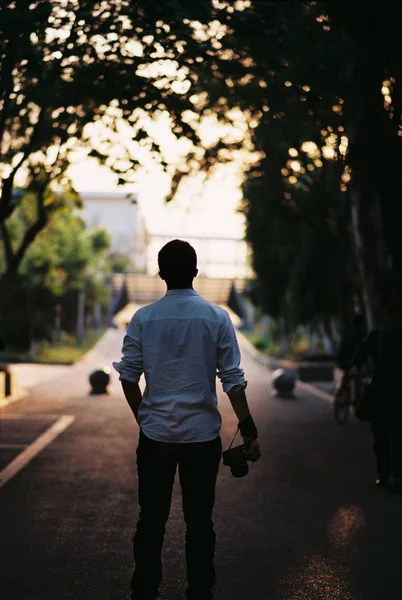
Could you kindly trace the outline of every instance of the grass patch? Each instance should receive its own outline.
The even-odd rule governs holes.
[[[263,354],[274,358],[295,361],[308,360],[307,354],[309,347],[309,343],[307,337],[298,337],[290,341],[286,352],[281,351],[280,344],[269,336],[268,344],[263,336],[258,330],[254,332],[242,332],[243,334],[254,346],[258,350]],[[320,348],[314,355],[314,360],[328,360],[328,356],[323,348]]]
[[[279,343],[274,342],[276,341],[270,340],[267,344],[263,336],[256,332],[242,332],[245,337],[253,344],[255,348],[261,352],[262,354],[276,358],[287,358],[284,353],[281,352]]]
[[[39,342],[37,345],[36,356],[32,356],[30,352],[24,353],[16,352],[12,350],[6,350],[0,353],[0,362],[19,363],[23,362],[32,363],[53,363],[70,364],[76,362],[98,342],[105,332],[106,327],[86,332],[83,342],[79,344],[74,336],[63,333],[63,342],[58,345],[53,345],[45,341]]]

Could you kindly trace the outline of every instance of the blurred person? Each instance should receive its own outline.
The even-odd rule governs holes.
[[[159,300],[138,310],[128,326],[122,349],[123,359],[113,367],[119,372],[125,396],[140,428],[139,444],[137,449],[138,491],[140,514],[133,542],[135,565],[131,586],[133,600],[152,600],[156,598],[162,577],[161,555],[166,523],[169,515],[174,479],[178,467],[182,496],[182,503],[186,527],[187,599],[192,600],[208,600],[213,598],[215,537],[212,515],[215,498],[215,487],[222,451],[220,435],[221,417],[217,407],[216,374],[220,379],[239,421],[239,427],[250,461],[258,460],[260,456],[256,427],[250,413],[245,393],[246,383],[240,364],[240,353],[234,329],[227,311],[202,298],[193,288],[193,280],[198,273],[196,252],[189,242],[174,240],[163,246],[158,255],[159,274],[167,286],[166,295]],[[143,372],[147,386],[142,396],[138,383]]]
[[[355,400],[355,404],[358,405],[361,397],[361,379],[360,372],[356,372],[353,376],[349,375],[352,358],[356,349],[366,336],[367,334],[367,329],[364,317],[359,313],[354,315],[351,324],[345,328],[341,339],[337,359],[338,366],[343,372],[342,382],[341,385],[353,385],[353,395]]]
[[[362,417],[371,421],[374,443],[373,448],[376,459],[377,469],[377,477],[376,484],[381,487],[387,487],[392,483],[393,492],[402,493],[402,402],[401,398],[402,382],[402,317],[401,304],[399,300],[390,302],[387,307],[384,327],[372,329],[356,350],[351,362],[351,375],[358,373],[370,356],[374,364],[374,374],[366,396],[361,402],[366,414]]]
[[[343,370],[349,370],[351,360],[356,349],[362,341],[367,336],[367,330],[364,317],[360,313],[354,315],[351,324],[344,329],[340,344],[337,358],[338,366]]]

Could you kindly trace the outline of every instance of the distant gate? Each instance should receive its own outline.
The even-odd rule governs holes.
[[[110,310],[110,319],[129,303],[137,305],[144,305],[157,300],[165,294],[166,290],[166,284],[161,280],[159,276],[150,276],[143,274],[114,274],[112,277],[112,300]],[[215,304],[221,305],[230,303],[230,300],[233,295],[233,288],[238,292],[243,292],[245,280],[239,279],[234,280],[229,278],[209,278],[199,276],[194,281],[194,289],[202,296]]]

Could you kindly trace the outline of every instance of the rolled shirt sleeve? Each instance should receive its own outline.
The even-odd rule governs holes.
[[[136,313],[128,326],[126,335],[125,335],[122,348],[122,358],[120,362],[112,362],[114,368],[120,375],[119,379],[136,383],[138,382],[143,372],[142,332],[141,322],[139,321],[138,313]]]
[[[225,393],[236,390],[245,389],[247,385],[244,375],[244,371],[240,367],[241,356],[234,328],[227,311],[224,311],[222,321],[220,326],[218,342],[217,369],[217,375],[221,382]]]

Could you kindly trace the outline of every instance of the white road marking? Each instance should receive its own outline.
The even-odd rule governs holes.
[[[0,420],[4,421],[9,420],[19,420],[23,421],[32,420],[37,420],[41,421],[46,420],[55,420],[59,418],[60,414],[55,413],[55,414],[48,413],[44,414],[40,414],[34,413],[36,414],[24,413],[0,413]]]
[[[330,394],[313,385],[309,384],[305,382],[297,381],[296,386],[296,387],[320,398],[327,401],[332,402],[333,400],[333,395]]]
[[[36,456],[47,446],[51,443],[75,421],[75,417],[70,415],[63,415],[41,435],[36,440],[30,444],[12,461],[0,472],[0,489],[32,460]]]

